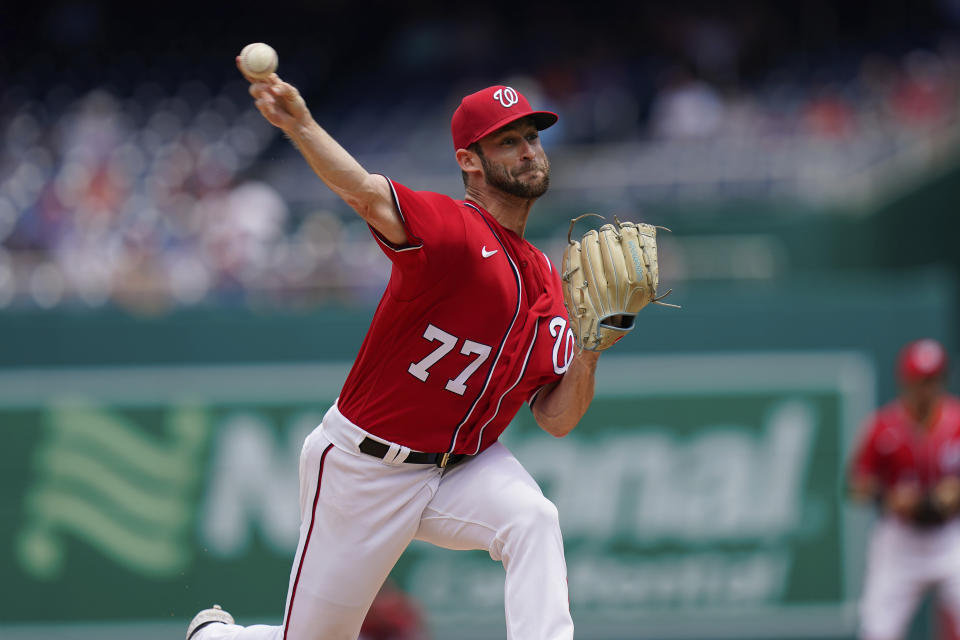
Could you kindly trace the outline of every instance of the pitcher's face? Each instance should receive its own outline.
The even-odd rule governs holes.
[[[478,142],[481,150],[479,155],[487,184],[512,195],[524,198],[538,198],[546,192],[549,186],[550,164],[540,142],[539,132],[530,118],[523,118],[508,125],[485,137]]]

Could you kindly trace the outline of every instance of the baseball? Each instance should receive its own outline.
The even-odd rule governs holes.
[[[278,57],[276,51],[270,46],[264,43],[250,43],[244,47],[240,53],[240,59],[242,68],[247,75],[255,79],[263,79],[267,77],[276,70],[278,63]]]

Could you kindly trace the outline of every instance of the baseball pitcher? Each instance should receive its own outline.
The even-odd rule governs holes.
[[[267,120],[284,131],[322,181],[367,221],[374,241],[393,263],[390,280],[338,399],[304,443],[300,463],[301,528],[281,626],[239,626],[219,607],[201,611],[188,626],[187,640],[355,640],[376,593],[408,544],[416,538],[452,550],[482,549],[504,565],[507,637],[513,640],[557,640],[573,638],[564,555],[557,510],[518,461],[497,438],[526,403],[541,428],[561,438],[575,427],[592,401],[598,356],[632,328],[635,314],[656,297],[657,264],[654,227],[616,221],[569,243],[562,270],[523,236],[532,205],[549,188],[550,166],[538,133],[558,121],[557,114],[533,109],[524,96],[509,86],[492,86],[464,97],[451,119],[452,144],[467,192],[462,200],[414,189],[364,169],[312,117],[297,89],[273,74],[260,80],[247,76],[256,106]]]

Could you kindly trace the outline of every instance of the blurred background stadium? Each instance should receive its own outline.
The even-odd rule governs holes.
[[[588,210],[646,220],[674,230],[662,240],[661,280],[684,310],[645,310],[641,329],[601,361],[605,392],[573,436],[553,442],[522,413],[505,438],[560,507],[569,553],[571,598],[580,638],[852,638],[870,514],[848,506],[842,493],[845,458],[865,413],[894,394],[893,361],[902,343],[924,335],[940,339],[957,359],[960,171],[960,0],[652,1],[587,3],[275,2],[257,9],[242,3],[168,1],[160,7],[80,0],[0,6],[0,479],[0,635],[4,638],[177,638],[195,610],[220,601],[242,621],[279,622],[296,535],[296,458],[301,440],[337,394],[390,270],[356,215],[322,186],[289,143],[256,113],[232,59],[246,42],[267,41],[279,51],[281,75],[301,89],[317,120],[367,167],[413,187],[463,196],[450,144],[449,117],[462,95],[493,83],[511,84],[562,119],[542,136],[554,167],[551,191],[536,205],[526,235],[558,262],[570,217]],[[503,637],[501,569],[484,555],[455,554],[414,545],[401,561],[393,580],[420,602],[434,639]],[[916,639],[937,634],[936,608],[928,605],[911,630]]]

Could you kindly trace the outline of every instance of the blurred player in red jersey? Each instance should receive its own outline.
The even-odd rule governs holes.
[[[550,166],[538,133],[558,121],[555,113],[533,110],[525,97],[510,86],[492,86],[464,97],[451,118],[452,149],[466,188],[464,200],[414,189],[366,170],[315,122],[297,90],[273,74],[268,80],[251,80],[250,92],[261,115],[288,135],[320,179],[368,223],[373,239],[392,262],[392,275],[340,396],[305,442],[300,460],[301,530],[281,626],[239,626],[219,607],[200,612],[188,626],[187,640],[356,640],[374,596],[408,544],[415,539],[456,550],[483,549],[504,566],[507,636],[511,640],[569,640],[573,638],[564,552],[557,511],[513,454],[497,439],[525,403],[539,426],[552,435],[563,436],[575,427],[593,399],[598,352],[578,349],[569,322],[557,267],[523,236],[532,205],[548,189]]]
[[[898,373],[901,390],[899,397],[877,411],[866,423],[850,469],[850,488],[855,499],[875,501],[882,514],[870,541],[861,611],[860,639],[866,640],[894,640],[903,638],[924,592],[936,586],[941,602],[955,620],[960,620],[960,520],[956,517],[960,508],[960,399],[945,392],[948,359],[942,344],[926,338],[907,344],[899,354]]]
[[[421,611],[415,601],[396,586],[393,582],[388,580],[376,597],[361,627],[359,640],[430,640]]]

